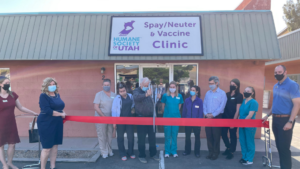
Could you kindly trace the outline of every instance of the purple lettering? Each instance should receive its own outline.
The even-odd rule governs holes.
[[[132,46],[129,46],[128,50],[133,50]]]
[[[186,32],[186,36],[190,36],[190,32]]]
[[[163,33],[163,31],[158,31],[159,36],[161,36]]]
[[[170,32],[169,31],[168,36],[172,36],[172,32]]]
[[[166,48],[164,46],[164,41],[162,41],[162,48]]]
[[[174,44],[175,47],[173,48],[176,48],[176,43],[174,42],[175,43],[170,43],[170,47],[171,49]]]
[[[168,48],[168,41],[166,41],[166,48]]]
[[[160,46],[156,46],[155,44],[161,42],[159,41],[154,41],[153,43],[153,47],[156,48],[160,48]]]
[[[124,46],[119,46],[118,49],[121,51],[123,51]],[[120,48],[122,47],[122,49]]]
[[[184,23],[178,25],[181,27],[184,27]]]
[[[169,23],[171,22],[168,22],[168,27],[173,27],[173,22]]]
[[[193,27],[195,27],[196,23],[193,23]]]
[[[182,47],[184,48],[188,48],[189,47],[184,45],[186,44],[187,46],[187,42],[183,42],[185,43],[182,43]]]
[[[139,50],[139,46],[134,46],[134,50]]]
[[[178,27],[178,23],[175,23],[174,26],[177,27]]]
[[[192,23],[189,23],[188,26],[191,27],[192,27]]]

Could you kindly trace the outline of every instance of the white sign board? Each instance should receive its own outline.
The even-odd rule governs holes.
[[[201,25],[200,17],[112,17],[110,40],[109,55],[203,55]]]

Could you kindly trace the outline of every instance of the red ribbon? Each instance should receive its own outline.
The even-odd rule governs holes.
[[[262,124],[263,120],[254,120],[234,119],[220,119],[186,118],[161,118],[159,117],[155,119],[155,125],[172,126],[195,126],[218,127],[260,127],[269,128],[269,122],[267,121],[263,123]],[[137,125],[153,125],[153,118],[151,117],[108,117],[86,116],[66,116],[66,117],[63,122],[70,121],[78,122],[93,123],[118,124]]]

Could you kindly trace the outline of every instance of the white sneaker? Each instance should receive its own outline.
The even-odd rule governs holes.
[[[108,157],[108,155],[102,155],[103,160],[104,159]]]
[[[115,155],[114,154],[112,151],[110,154],[109,152],[109,155],[110,157]]]
[[[178,154],[174,154],[173,157],[177,158],[178,156]]]
[[[169,158],[169,154],[165,154],[165,158]]]
[[[252,165],[254,163],[252,162],[247,161],[246,163],[243,163],[243,165]]]

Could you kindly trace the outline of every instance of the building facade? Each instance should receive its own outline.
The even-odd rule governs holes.
[[[149,77],[154,85],[164,84],[165,89],[170,81],[177,81],[179,92],[185,95],[192,84],[200,86],[202,100],[209,89],[208,80],[210,76],[219,76],[221,85],[219,87],[228,93],[230,82],[234,77],[240,79],[242,92],[247,86],[253,86],[257,94],[257,101],[261,105],[256,117],[261,119],[263,102],[264,82],[265,62],[282,58],[281,57],[272,14],[270,11],[218,11],[214,12],[175,12],[109,13],[47,13],[25,14],[10,14],[0,15],[0,66],[1,74],[10,76],[11,82],[11,89],[17,93],[22,104],[32,110],[39,112],[39,98],[42,81],[47,77],[53,77],[57,80],[61,97],[66,103],[65,111],[69,115],[94,116],[93,100],[96,93],[102,90],[102,80],[108,78],[112,80],[113,92],[117,82],[129,82],[131,89],[138,87],[138,79],[145,76]],[[113,30],[112,17],[151,17],[155,19],[159,17],[199,17],[201,25],[200,33],[202,54],[169,54],[111,55],[111,30]],[[94,124],[67,122],[64,128],[64,136],[69,137],[96,137],[96,130]],[[17,123],[20,136],[27,136],[30,118],[17,118]],[[162,127],[158,127],[158,133],[163,133]],[[200,136],[205,137],[204,126]],[[260,138],[260,130],[257,131],[256,138]],[[179,130],[183,133],[183,127]],[[17,110],[16,114],[21,114]]]

